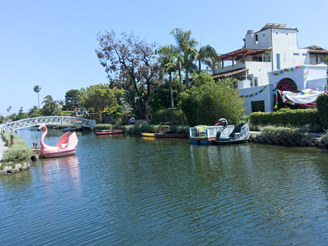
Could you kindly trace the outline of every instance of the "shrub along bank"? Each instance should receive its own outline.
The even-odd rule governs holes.
[[[10,131],[4,131],[4,133],[2,132],[1,134],[3,139],[9,148],[3,153],[1,167],[0,165],[0,170],[2,170],[8,166],[7,170],[17,169],[22,168],[25,166],[27,169],[28,165],[26,162],[28,162],[32,154],[32,149],[28,146],[26,144],[24,140],[16,134]],[[14,145],[11,145],[11,135],[13,135],[14,139]],[[17,163],[21,163],[23,164],[19,164],[17,167]]]
[[[250,123],[253,125],[272,125],[293,126],[304,126],[310,124],[318,124],[320,121],[319,115],[317,109],[297,109],[283,108],[278,111],[265,113],[259,112],[255,112],[250,115]]]
[[[250,135],[249,140],[250,142],[266,144],[270,144],[288,146],[296,146],[305,147],[307,146],[312,147],[316,146],[320,148],[328,148],[328,138],[327,134],[322,137],[316,137],[312,136],[307,133],[307,127],[286,127],[266,126],[263,127],[259,127],[261,134],[256,135],[252,134]]]
[[[328,95],[326,94],[322,94],[318,96],[317,100],[318,116],[320,120],[321,125],[326,129],[328,129]]]
[[[139,135],[142,133],[158,133],[160,130],[160,125],[154,125],[146,123],[141,123],[143,124],[131,125],[122,125],[102,124],[97,124],[94,129],[97,131],[98,130],[108,130],[119,129],[119,130],[123,129],[124,133],[131,134]],[[184,133],[184,132],[188,133],[190,128],[189,126],[185,126],[173,125],[174,126],[170,126],[170,132],[173,133]]]

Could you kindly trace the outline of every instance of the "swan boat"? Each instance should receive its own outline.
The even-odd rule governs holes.
[[[250,132],[249,128],[248,123],[245,124],[241,123],[235,127],[231,133],[227,136],[221,136],[221,134],[228,124],[227,120],[225,118],[221,118],[216,125],[224,124],[223,125],[223,126],[217,133],[215,143],[221,145],[236,144],[248,142],[248,136]]]
[[[48,132],[47,129],[46,125],[42,124],[41,123],[38,129],[44,129],[44,132],[41,137],[40,142],[41,149],[40,154],[41,158],[61,157],[62,156],[72,155],[76,153],[76,148],[78,141],[75,131],[71,136],[69,131],[64,134],[60,139],[56,146],[49,146],[44,143],[44,139]]]

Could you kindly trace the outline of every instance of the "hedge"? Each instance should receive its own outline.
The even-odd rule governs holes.
[[[297,109],[283,108],[278,111],[265,113],[255,112],[250,115],[250,123],[253,125],[272,125],[293,126],[303,126],[309,124],[320,124],[320,119],[319,114],[317,109]]]
[[[318,96],[317,101],[318,114],[320,119],[321,125],[326,129],[328,129],[328,95],[326,94],[322,94]]]

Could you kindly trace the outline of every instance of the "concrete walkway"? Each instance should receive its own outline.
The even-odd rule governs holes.
[[[0,137],[0,161],[1,161],[3,153],[7,148],[8,150],[8,148],[5,143],[1,136]]]

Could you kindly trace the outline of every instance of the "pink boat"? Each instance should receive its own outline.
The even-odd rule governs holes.
[[[38,129],[40,129],[44,128],[45,130],[41,137],[40,143],[41,147],[40,155],[42,159],[43,158],[59,157],[63,156],[72,155],[76,153],[76,148],[78,141],[75,131],[71,136],[69,131],[63,135],[60,139],[58,143],[55,147],[53,146],[49,146],[44,143],[44,139],[47,134],[47,129],[46,125],[42,124],[41,123]]]

